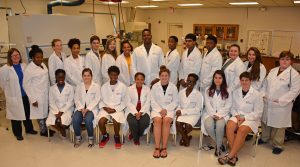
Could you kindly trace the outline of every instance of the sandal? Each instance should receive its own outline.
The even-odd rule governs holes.
[[[160,148],[155,148],[155,150],[153,156],[155,158],[160,158]],[[157,155],[157,153],[158,153],[158,154]]]
[[[229,161],[232,161],[233,158],[231,158],[227,155],[223,156],[225,157],[218,158],[218,161],[220,165],[222,165],[229,164]],[[232,164],[230,164],[230,165],[231,165]]]
[[[88,141],[89,145],[88,143],[88,148],[90,148],[94,147],[94,139],[89,139]]]
[[[74,142],[74,148],[78,148],[80,145],[81,139],[76,139]]]
[[[167,155],[167,150],[166,152],[167,148],[162,148],[160,151],[160,156],[161,158],[165,158],[169,155]],[[164,151],[165,155],[162,154]]]
[[[235,166],[237,161],[238,161],[238,158],[237,157],[233,157],[232,159],[228,161],[228,164],[231,166]]]

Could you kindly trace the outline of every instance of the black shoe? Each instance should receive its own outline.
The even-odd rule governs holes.
[[[16,138],[18,141],[22,141],[24,139],[23,136],[16,136]]]
[[[40,132],[40,136],[47,137],[48,137],[48,132]],[[54,133],[50,131],[50,136],[51,138],[54,134]]]
[[[36,135],[38,132],[34,130],[30,130],[32,131],[26,131],[26,134],[29,134]]]
[[[51,138],[52,136],[57,132],[50,129],[49,131],[50,133]]]
[[[221,145],[220,150],[223,152],[227,151],[226,150],[225,146],[223,145]]]
[[[245,141],[248,141],[252,139],[254,137],[251,135],[247,135]]]
[[[261,139],[258,140],[258,145],[266,144],[268,142],[266,142]]]
[[[280,148],[277,147],[273,148],[273,149],[272,153],[277,155],[281,154],[283,150]]]

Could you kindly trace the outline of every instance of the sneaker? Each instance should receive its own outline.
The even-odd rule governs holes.
[[[134,145],[138,145],[136,146],[140,145],[140,141],[138,140],[139,141],[134,141]]]
[[[107,132],[107,134],[102,136],[102,139],[100,143],[99,144],[99,148],[104,148],[106,144],[109,140],[109,135]]]
[[[120,149],[122,145],[120,141],[120,136],[116,136],[115,134],[114,138],[115,142],[115,147],[116,149]]]
[[[273,148],[273,149],[272,153],[278,155],[282,153],[283,149],[277,147]]]
[[[16,138],[18,141],[22,141],[24,139],[23,136],[16,136]]]
[[[266,144],[268,142],[266,142],[261,139],[258,140],[258,145]]]
[[[88,147],[90,148],[94,147],[94,139],[93,138],[89,138],[88,141]]]
[[[82,139],[81,137],[76,137],[75,141],[74,142],[74,147],[77,148],[79,147]]]
[[[26,134],[29,134],[36,135],[38,132],[34,130],[30,130],[32,131],[26,131]]]

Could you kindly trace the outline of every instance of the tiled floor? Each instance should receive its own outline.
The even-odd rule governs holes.
[[[57,134],[48,142],[47,138],[38,136],[24,135],[24,141],[20,142],[15,139],[11,131],[10,124],[4,117],[4,111],[0,111],[0,167],[15,167],[19,166],[30,167],[62,167],[105,166],[110,166],[115,167],[120,166],[127,167],[184,167],[208,167],[219,166],[216,157],[213,155],[214,151],[198,151],[199,131],[193,131],[193,139],[190,147],[188,148],[178,146],[174,147],[170,142],[168,149],[169,154],[167,158],[163,159],[155,159],[152,157],[153,149],[153,136],[151,145],[146,145],[145,136],[142,140],[142,146],[135,146],[130,142],[126,141],[121,150],[116,150],[113,144],[113,140],[110,140],[106,148],[101,149],[96,146],[90,150],[87,146],[87,142],[84,142],[79,148],[75,149],[69,140],[61,140]],[[254,159],[251,154],[253,146],[248,141],[239,154],[239,160],[236,166],[245,167],[300,167],[300,141],[291,141],[286,144],[285,151],[280,155],[273,155],[271,152],[271,147],[267,145],[257,147],[257,153]],[[35,123],[36,130],[38,128]],[[8,126],[9,130],[5,130]]]

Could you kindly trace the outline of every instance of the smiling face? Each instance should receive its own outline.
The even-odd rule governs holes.
[[[252,50],[251,49],[248,53],[248,60],[250,64],[253,64],[255,62],[256,56],[254,51]]]
[[[144,84],[145,79],[143,75],[137,75],[135,78],[136,87],[142,87]]]
[[[78,44],[74,44],[71,49],[72,56],[74,57],[78,57],[80,52],[80,46]]]
[[[251,81],[249,78],[243,77],[240,79],[240,83],[243,91],[248,91],[250,89]]]
[[[61,72],[62,73],[58,73],[55,77],[56,77],[57,84],[60,85],[64,85],[65,83],[65,74]]]
[[[110,80],[110,84],[112,85],[116,84],[118,80],[118,75],[120,75],[116,72],[110,72],[109,75]]]
[[[98,51],[100,46],[100,41],[96,40],[93,40],[91,44],[92,50],[94,51]]]
[[[124,55],[130,55],[131,51],[131,47],[130,44],[126,43],[124,43],[122,47],[122,52],[123,50]]]
[[[186,84],[187,82],[187,88],[194,88],[194,87],[196,84],[196,79],[194,77],[190,76],[187,78]]]
[[[169,82],[169,80],[170,76],[168,72],[162,72],[159,77],[160,77],[161,84],[163,85],[167,85]]]
[[[208,50],[209,51],[213,50],[216,46],[216,45],[213,40],[208,39],[207,41],[206,39],[206,47]]]
[[[176,49],[177,45],[177,43],[173,38],[169,38],[168,41],[168,46],[170,50],[172,50]]]
[[[41,65],[43,62],[43,54],[39,52],[37,52],[33,57],[32,61],[38,66],[42,66]]]
[[[215,74],[214,78],[214,82],[216,86],[216,87],[220,87],[222,85],[223,81],[223,77],[219,74]]]
[[[147,31],[144,31],[142,35],[143,42],[146,44],[148,44],[152,43],[152,37],[151,32]]]
[[[116,48],[116,42],[117,41],[113,40],[109,43],[108,49],[111,51],[114,51]]]
[[[279,59],[280,68],[284,70],[284,69],[288,68],[291,64],[292,62],[290,57],[288,56],[286,56]]]
[[[85,71],[82,76],[84,84],[85,83],[86,84],[90,84],[92,81],[92,76],[90,72],[89,71]]]
[[[62,48],[62,42],[61,41],[57,41],[53,44],[55,45],[52,47],[56,54],[57,53],[61,53],[62,51],[63,46]]]
[[[235,60],[239,55],[240,54],[239,51],[238,47],[234,46],[233,46],[231,47],[230,48],[229,53],[229,57],[233,60]]]
[[[21,60],[21,57],[19,53],[20,52],[14,51],[11,56],[12,63],[15,64],[19,64]]]

